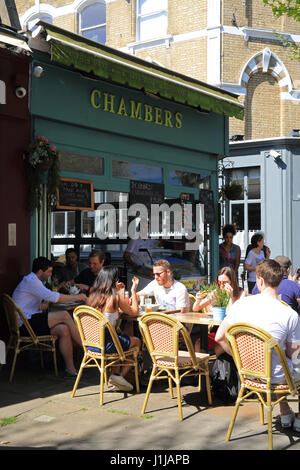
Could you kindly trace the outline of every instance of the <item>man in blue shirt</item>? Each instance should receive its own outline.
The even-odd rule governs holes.
[[[299,306],[298,299],[300,300],[300,288],[297,283],[293,281],[288,279],[290,272],[290,268],[292,264],[291,260],[285,256],[278,256],[274,258],[280,265],[284,272],[283,275],[283,279],[278,287],[278,295],[281,295],[281,300],[288,304],[290,306],[299,314],[300,312]],[[259,290],[256,284],[252,291],[252,295],[259,294]]]

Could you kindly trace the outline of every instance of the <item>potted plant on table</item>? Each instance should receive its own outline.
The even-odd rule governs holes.
[[[47,138],[43,136],[35,137],[35,138],[24,153],[25,170],[29,186],[29,208],[31,213],[37,208],[38,210],[41,206],[42,196],[43,192],[42,185],[46,183],[47,189],[47,205],[49,210],[56,202],[57,192],[60,181],[60,159],[61,157],[55,146],[51,145]]]
[[[224,318],[226,313],[226,309],[229,303],[230,299],[229,293],[226,290],[221,288],[217,285],[215,285],[215,289],[213,291],[211,301],[210,299],[211,306],[213,313],[213,319],[217,321],[222,321]]]

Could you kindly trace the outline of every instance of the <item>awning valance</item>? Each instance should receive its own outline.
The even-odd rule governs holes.
[[[54,26],[40,21],[39,26],[39,33],[46,34],[46,40],[50,42],[51,48],[51,59],[66,66],[71,66],[78,70],[93,74],[104,79],[158,96],[205,111],[212,111],[216,113],[243,119],[244,113],[244,107],[239,101],[237,95],[209,85],[181,74],[163,68],[135,57],[89,40],[81,36],[70,33]]]

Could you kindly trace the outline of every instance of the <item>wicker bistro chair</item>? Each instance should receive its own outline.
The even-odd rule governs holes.
[[[168,315],[156,312],[151,312],[143,315],[140,320],[139,324],[142,336],[152,359],[153,366],[142,409],[142,414],[144,414],[154,380],[168,379],[169,385],[170,397],[174,398],[173,394],[172,381],[176,384],[178,407],[180,420],[182,420],[182,413],[180,383],[182,378],[188,376],[199,376],[199,392],[201,389],[201,375],[205,375],[208,401],[212,405],[208,364],[209,354],[195,353],[190,337],[186,329],[179,320],[172,318]],[[178,347],[181,336],[186,346],[187,351],[181,351]]]
[[[54,369],[56,377],[58,374],[56,355],[56,349],[55,344],[57,337],[53,335],[44,335],[37,336],[34,332],[23,312],[8,294],[3,294],[3,298],[2,300],[8,325],[10,337],[7,346],[7,350],[14,349],[14,356],[9,381],[12,382],[14,374],[17,358],[20,353],[26,350],[39,350],[40,352],[41,366],[44,367],[43,358],[43,351],[49,351],[53,353]],[[28,332],[30,336],[21,336],[19,329],[20,327],[18,319],[19,316]]]
[[[299,403],[300,381],[294,382],[284,351],[281,346],[272,336],[262,329],[246,323],[237,323],[230,326],[226,333],[226,338],[231,350],[240,377],[241,387],[238,395],[226,438],[229,442],[239,407],[243,401],[257,402],[260,407],[260,416],[261,424],[264,424],[264,409],[266,409],[268,426],[268,439],[269,449],[273,450],[272,423],[272,412],[275,405],[285,399],[290,402],[294,401]],[[271,384],[271,372],[272,354],[277,354],[285,376],[286,384]],[[286,399],[288,395],[297,396],[297,398],[292,398]],[[250,398],[255,394],[256,398]]]
[[[130,365],[134,367],[135,371],[136,392],[140,392],[138,372],[138,348],[133,348],[127,351],[123,351],[117,334],[115,328],[104,314],[98,310],[88,306],[79,306],[75,308],[73,315],[74,320],[78,327],[84,351],[84,356],[82,360],[78,375],[75,382],[72,393],[72,398],[74,397],[84,368],[98,367],[100,374],[100,405],[103,405],[103,401],[104,381],[107,385],[107,369],[114,366],[121,366]],[[114,343],[117,353],[113,354],[109,354],[105,353],[105,332],[107,328]]]

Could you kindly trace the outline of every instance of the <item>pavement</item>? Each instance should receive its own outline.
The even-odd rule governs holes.
[[[86,370],[86,376],[81,381],[75,397],[71,398],[74,379],[65,378],[60,366],[59,377],[55,377],[49,361],[45,369],[41,369],[39,362],[28,361],[25,356],[18,359],[14,378],[12,384],[8,381],[10,365],[5,365],[0,372],[0,450],[87,450],[108,451],[109,459],[131,455],[139,455],[148,456],[147,462],[166,451],[171,455],[185,456],[189,452],[216,450],[223,451],[264,451],[268,449],[267,426],[260,424],[258,406],[253,403],[247,403],[240,408],[230,443],[225,438],[233,410],[233,405],[225,406],[213,399],[213,406],[208,406],[205,389],[198,393],[196,385],[182,385],[183,421],[179,420],[177,398],[171,399],[167,387],[167,381],[154,383],[145,414],[141,416],[141,410],[145,394],[146,387],[142,385],[140,394],[111,391],[111,386],[105,386],[104,405],[99,406],[99,376],[96,369]],[[276,407],[273,414],[273,434],[274,450],[300,450],[300,434],[289,430],[283,432],[278,421],[280,411]],[[157,464],[152,461],[151,466],[168,466],[168,462]],[[297,403],[291,405],[295,411]]]

